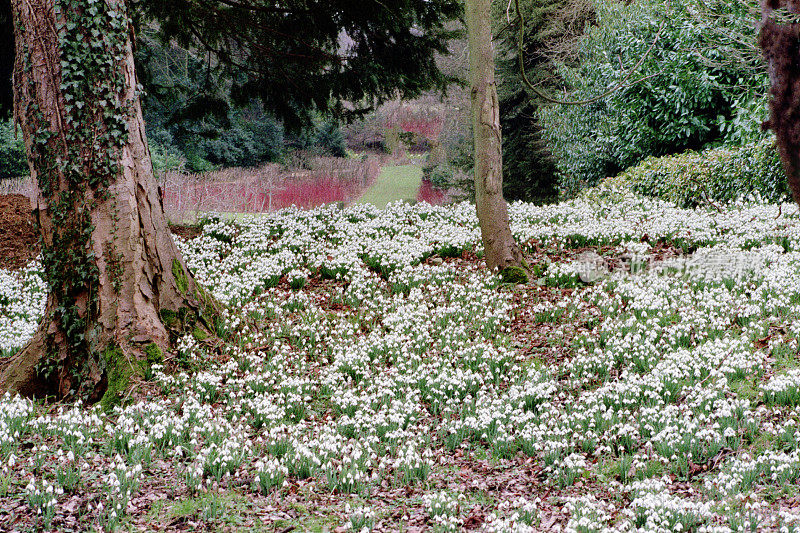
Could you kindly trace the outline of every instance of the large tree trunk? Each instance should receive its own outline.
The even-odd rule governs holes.
[[[502,151],[498,96],[496,91],[494,52],[492,42],[490,8],[491,0],[466,0],[466,18],[469,46],[473,129],[475,149],[475,186],[477,210],[485,252],[487,266],[492,270],[502,270],[510,266],[519,266],[523,264],[523,257],[511,233],[507,205],[502,192]]]
[[[158,353],[169,346],[170,334],[162,317],[197,316],[205,298],[188,271],[168,229],[147,146],[133,62],[131,25],[124,0],[12,0],[16,42],[15,89],[15,115],[23,133],[31,174],[38,187],[33,207],[40,230],[45,276],[50,288],[44,317],[32,342],[2,368],[0,390],[32,395],[76,396],[92,401],[120,386],[114,381],[135,371],[143,352]]]
[[[796,20],[800,13],[800,2],[789,0],[762,0],[762,22],[760,44],[767,63],[771,86],[771,115],[767,125],[774,130],[783,165],[794,200],[800,205],[800,25],[787,20],[777,20],[775,11],[780,10]]]

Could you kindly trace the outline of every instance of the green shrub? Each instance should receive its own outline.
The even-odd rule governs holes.
[[[780,202],[789,199],[789,190],[773,137],[740,147],[724,147],[657,158],[651,157],[612,180],[629,184],[634,191],[672,202],[682,207],[693,207],[709,202],[727,202],[751,195],[758,196],[765,201]]]
[[[22,134],[15,131],[15,127],[11,121],[0,121],[0,179],[14,178],[28,174],[28,170],[23,142],[22,138]]]
[[[753,1],[677,0],[665,4],[659,0],[640,0],[633,2],[595,0],[597,22],[577,44],[577,66],[563,66],[559,71],[571,100],[598,98],[610,88],[622,84],[620,89],[588,105],[554,105],[539,109],[544,137],[557,162],[561,195],[571,196],[609,176],[614,176],[652,156],[657,157],[726,144],[739,145],[765,138],[759,127],[765,118],[764,98],[770,84],[763,63],[757,56],[757,33],[748,10]]]
[[[344,135],[338,123],[334,120],[329,119],[319,124],[314,135],[314,145],[323,153],[335,157],[347,157],[347,147]]]
[[[205,152],[196,145],[187,145],[184,149],[184,155],[186,159],[186,165],[188,170],[199,173],[215,171],[219,169],[219,166],[217,166],[204,157]]]
[[[384,139],[383,141],[386,152],[390,154],[393,154],[399,151],[403,147],[400,128],[396,126],[387,129],[384,133]]]
[[[148,139],[152,164],[155,174],[162,174],[171,171],[183,171],[186,165],[186,161],[182,154],[178,149],[171,145],[165,146],[156,142],[152,141]]]
[[[447,163],[441,163],[434,166],[424,168],[423,171],[424,178],[431,182],[431,184],[437,187],[444,188],[450,187],[456,170]]]

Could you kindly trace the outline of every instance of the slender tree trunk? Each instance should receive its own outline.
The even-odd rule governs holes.
[[[152,170],[139,100],[132,50],[132,30],[124,0],[11,0],[15,29],[16,62],[14,75],[15,117],[22,128],[31,174],[38,187],[33,207],[40,231],[45,277],[50,289],[44,317],[32,342],[2,368],[0,390],[32,395],[54,394],[97,400],[107,391],[119,393],[120,379],[135,372],[145,350],[152,356],[169,347],[170,331],[164,322],[174,325],[176,317],[198,316],[206,296],[196,285],[172,239]]]
[[[778,21],[774,16],[776,10],[781,9],[796,17],[800,16],[800,2],[789,0],[762,0],[762,21],[760,44],[767,63],[771,86],[770,121],[765,125],[774,130],[783,165],[794,200],[800,205],[800,24]]]
[[[490,10],[491,0],[466,0],[466,18],[469,46],[473,130],[475,149],[475,185],[477,210],[488,269],[502,270],[510,266],[519,266],[523,264],[523,257],[511,233],[507,205],[502,192],[502,146],[498,99],[495,80],[495,66],[492,39]]]

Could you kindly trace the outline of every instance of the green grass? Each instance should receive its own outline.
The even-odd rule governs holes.
[[[381,209],[386,207],[388,203],[399,200],[407,200],[412,201],[416,200],[422,177],[422,168],[416,165],[384,166],[376,181],[355,203],[370,203]]]
[[[234,492],[219,494],[211,492],[179,500],[169,508],[168,515],[170,519],[188,519],[201,520],[204,524],[214,523],[232,526],[240,525],[245,522],[246,515],[252,511],[253,506],[247,498]],[[164,509],[164,505],[153,506],[156,514],[160,515]]]

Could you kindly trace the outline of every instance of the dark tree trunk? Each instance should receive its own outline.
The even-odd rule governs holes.
[[[22,128],[31,174],[38,186],[33,207],[40,231],[46,280],[51,286],[44,317],[32,342],[2,368],[0,389],[29,395],[49,393],[98,400],[106,390],[117,392],[119,376],[130,376],[145,350],[152,354],[169,347],[170,333],[161,318],[198,314],[205,298],[201,289],[196,285],[172,239],[152,171],[138,95],[132,50],[132,31],[125,0],[11,0],[16,40],[15,91],[15,117]]]
[[[510,266],[522,266],[523,257],[511,233],[507,205],[502,192],[503,169],[499,103],[496,89],[494,52],[492,42],[490,10],[491,0],[466,0],[466,19],[469,42],[472,114],[475,149],[475,185],[477,210],[488,269],[502,270]]]
[[[789,20],[778,20],[776,11],[781,10],[784,19],[800,20],[800,2],[793,0],[762,0],[762,21],[760,44],[767,63],[771,86],[770,120],[766,125],[773,129],[776,135],[778,147],[784,168],[794,200],[800,205],[800,25]]]

